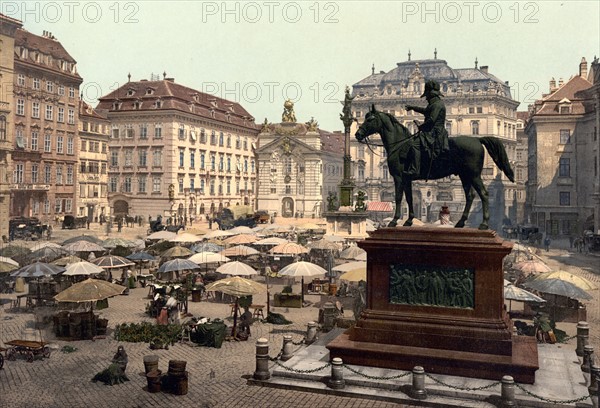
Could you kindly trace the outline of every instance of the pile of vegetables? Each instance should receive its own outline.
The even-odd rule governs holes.
[[[103,382],[108,385],[119,384],[129,380],[121,368],[118,364],[112,363],[108,368],[97,374],[93,377],[92,381],[95,382],[99,381]]]
[[[134,323],[128,324],[124,323],[118,326],[115,331],[115,339],[119,341],[130,342],[147,342],[159,347],[154,348],[167,348],[170,343],[171,345],[180,340],[182,331],[182,326],[177,324],[157,325],[146,322]]]

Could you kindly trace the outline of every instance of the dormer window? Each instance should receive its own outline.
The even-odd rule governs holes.
[[[120,110],[122,106],[122,103],[120,102],[114,102],[112,108],[112,110]]]
[[[22,46],[20,52],[21,58],[26,59],[28,58],[28,49]]]
[[[568,114],[572,113],[571,109],[572,105],[571,101],[567,98],[563,98],[558,104],[558,110],[559,114]]]
[[[162,102],[159,98],[159,100],[156,100],[155,103],[155,108],[161,108],[162,106]]]
[[[133,96],[135,93],[136,92],[132,89],[129,89],[127,92],[127,96]]]
[[[133,104],[133,108],[137,110],[142,108],[142,102],[140,101],[135,101]]]
[[[153,89],[149,88],[146,91],[146,95],[153,95],[154,92]]]

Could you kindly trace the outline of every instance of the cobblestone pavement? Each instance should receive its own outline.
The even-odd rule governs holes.
[[[36,359],[32,364],[20,359],[5,362],[4,369],[0,370],[0,407],[27,408],[77,407],[86,408],[147,407],[399,407],[396,403],[334,396],[247,385],[246,381],[255,371],[255,341],[262,336],[270,341],[270,356],[275,356],[281,349],[283,334],[292,334],[295,343],[304,336],[308,322],[318,318],[318,305],[326,299],[313,295],[306,296],[314,305],[301,309],[272,309],[285,315],[294,324],[279,326],[257,322],[252,325],[252,336],[246,342],[224,342],[222,348],[193,347],[185,343],[179,343],[166,350],[150,350],[147,343],[120,343],[113,338],[113,329],[118,324],[153,320],[144,314],[147,289],[139,288],[130,291],[129,295],[109,299],[109,308],[99,311],[102,317],[109,319],[109,334],[104,340],[67,342],[55,340],[49,325],[42,332],[44,339],[51,342],[54,350],[49,359]],[[164,393],[150,393],[145,390],[146,380],[143,374],[143,356],[156,353],[159,357],[159,369],[165,372],[170,359],[186,360],[189,373],[189,391],[187,395],[177,396]],[[17,296],[2,294],[0,298],[0,344],[35,333],[36,322],[41,321],[52,312],[41,308],[31,311],[13,311],[7,301]],[[564,250],[552,250],[541,255],[553,267],[560,267],[600,284],[597,258],[581,254],[574,254]],[[129,357],[127,372],[130,382],[113,386],[90,382],[93,376],[107,367],[119,345],[123,345]],[[203,301],[198,303],[189,302],[189,310],[193,315],[214,318],[224,318],[230,315],[230,304]],[[599,290],[591,292],[595,299],[587,303],[588,317],[591,327],[591,343],[597,348],[600,344]],[[91,230],[64,231],[56,229],[53,239],[59,242],[68,237],[85,233],[106,237],[105,231],[93,225]],[[145,236],[146,227],[124,228],[122,233],[111,232],[111,236],[130,238]],[[65,345],[76,347],[77,351],[66,354],[59,350]],[[253,303],[266,304],[266,295],[256,295]],[[570,335],[574,334],[574,325],[564,326],[558,325]],[[207,230],[206,225],[199,224],[192,231]]]

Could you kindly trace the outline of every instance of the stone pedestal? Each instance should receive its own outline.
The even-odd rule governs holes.
[[[339,211],[325,212],[323,215],[327,222],[327,233],[349,238],[360,239],[367,237],[366,224],[367,212],[354,212],[351,207],[341,207]]]
[[[512,335],[512,324],[504,310],[502,258],[511,251],[511,244],[498,238],[495,232],[470,229],[401,228],[382,228],[370,233],[370,237],[358,243],[367,253],[367,305],[355,327],[347,331],[329,344],[330,358],[339,357],[346,363],[409,370],[421,365],[428,372],[499,380],[506,375],[512,376],[517,382],[533,383],[538,365],[536,338]]]

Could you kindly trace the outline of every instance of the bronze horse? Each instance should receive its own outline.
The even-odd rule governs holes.
[[[461,218],[454,227],[462,228],[467,220],[474,198],[474,189],[482,201],[483,220],[478,229],[488,229],[489,217],[489,203],[487,190],[483,183],[481,176],[484,160],[484,146],[494,162],[510,180],[514,182],[514,174],[509,162],[505,149],[500,139],[493,137],[482,137],[460,136],[449,138],[449,151],[444,152],[431,163],[428,157],[422,156],[421,173],[418,177],[407,177],[403,175],[409,149],[413,138],[408,129],[404,126],[392,115],[377,111],[373,105],[367,114],[364,123],[360,126],[355,135],[358,141],[369,144],[368,136],[376,133],[380,135],[387,154],[387,164],[395,185],[395,202],[396,206],[394,216],[388,227],[395,227],[401,215],[401,204],[404,193],[409,209],[408,219],[403,226],[411,226],[414,217],[412,187],[412,179],[426,180],[431,179],[439,179],[453,175],[459,175],[466,197],[466,204]]]

